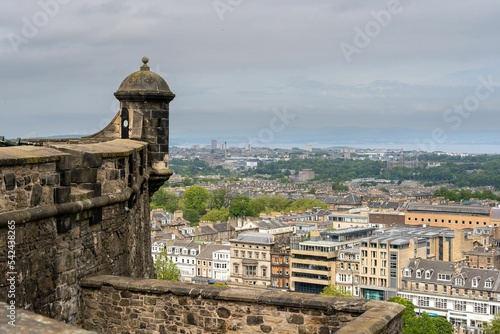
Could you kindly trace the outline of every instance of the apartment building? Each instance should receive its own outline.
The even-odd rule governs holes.
[[[290,238],[288,238],[288,242],[278,242],[272,247],[271,252],[271,286],[274,288],[289,289],[290,269]]]
[[[167,255],[169,259],[172,259],[179,269],[181,273],[181,280],[185,282],[192,282],[194,277],[196,276],[196,266],[197,256],[200,254],[203,244],[199,242],[188,240],[179,240],[170,240],[166,241]]]
[[[240,233],[236,238],[230,240],[230,282],[241,284],[253,285],[263,287],[267,287],[271,285],[271,249],[275,243],[272,234],[255,232]]]
[[[419,258],[411,258],[402,270],[401,287],[398,295],[412,302],[416,307],[418,313],[426,312],[433,316],[440,316],[444,317],[453,324],[459,333],[482,333],[482,329],[485,323],[492,320],[495,314],[500,312],[500,271],[496,270],[471,268],[459,266],[452,262],[444,261],[432,261]]]
[[[363,240],[360,245],[360,263],[359,282],[360,296],[367,299],[381,300],[385,300],[390,297],[397,295],[398,288],[400,288],[399,274],[409,258],[420,256],[425,258],[427,251],[427,240],[422,238],[414,237],[409,235],[394,234],[390,235],[380,235],[371,237]]]
[[[375,229],[368,227],[354,227],[350,228],[332,231],[323,231],[316,237],[313,236],[310,240],[301,241],[296,238],[292,238],[291,244],[290,269],[291,274],[290,279],[290,290],[298,292],[319,293],[327,286],[335,283],[335,278],[336,260],[339,254],[339,251],[354,247],[360,244],[361,240],[371,235]]]
[[[214,244],[206,244],[197,257],[196,266],[196,277],[193,281],[198,283],[217,282],[225,282],[229,279],[230,271],[230,245]]]
[[[340,288],[344,291],[350,292],[352,296],[356,297],[360,296],[359,282],[360,262],[360,251],[359,247],[354,247],[338,251],[339,255],[336,261],[335,266],[336,266],[335,273],[335,281],[334,283],[336,287]]]

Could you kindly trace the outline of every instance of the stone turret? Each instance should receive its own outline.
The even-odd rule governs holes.
[[[123,81],[114,95],[120,102],[120,110],[108,126],[100,132],[88,137],[90,139],[112,139],[116,138],[140,140],[148,143],[147,166],[149,170],[149,178],[148,182],[150,194],[154,193],[173,173],[167,168],[168,159],[169,119],[169,104],[175,97],[165,80],[159,75],[151,71],[147,64],[149,59],[143,56],[141,69],[129,75]]]

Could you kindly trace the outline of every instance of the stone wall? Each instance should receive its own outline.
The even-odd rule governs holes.
[[[323,334],[366,334],[371,333],[396,334],[401,333],[401,314],[404,308],[399,304],[351,298],[338,298],[315,295],[264,290],[237,289],[145,279],[134,279],[112,276],[94,276],[82,280],[82,308],[83,328],[101,333],[183,333],[187,334],[218,333],[238,333]]]
[[[150,250],[148,175],[145,167],[147,156],[147,143],[131,140],[117,139],[109,142],[86,144],[55,143],[45,142],[46,147],[13,147],[0,149],[0,278],[0,301],[12,301],[7,297],[10,287],[7,279],[15,277],[15,303],[17,308],[24,308],[60,320],[75,324],[80,321],[80,279],[90,274],[109,274],[136,277],[152,277],[154,273]],[[8,244],[9,239],[15,235],[15,243]]]

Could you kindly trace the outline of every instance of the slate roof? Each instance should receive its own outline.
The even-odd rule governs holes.
[[[500,291],[500,271],[496,270],[471,268],[466,267],[456,268],[453,262],[441,261],[435,261],[418,258],[410,259],[406,267],[412,270],[410,277],[402,276],[403,280],[411,281],[420,283],[441,284],[449,285],[454,288],[483,291],[498,292]],[[446,280],[438,279],[438,274],[447,274],[451,275],[451,280]],[[488,279],[492,281],[491,287],[486,287],[485,283]],[[457,278],[463,279],[463,284],[457,284]],[[417,278],[417,271],[421,271],[421,278]],[[477,286],[473,286],[474,279],[477,279]],[[426,278],[426,272],[430,273],[429,278]]]
[[[351,193],[338,200],[336,204],[349,205],[361,205],[362,203],[361,198],[358,196],[352,193]]]
[[[248,232],[244,233],[240,233],[236,238],[229,240],[232,242],[250,243],[261,244],[274,244],[273,238],[272,235],[265,233],[251,232]]]
[[[219,251],[224,250],[228,251],[230,250],[230,246],[229,245],[215,244],[207,244],[205,246],[197,257],[197,258],[202,259],[207,259],[211,260],[213,257],[213,253]]]
[[[407,211],[412,212],[422,212],[445,213],[449,213],[467,215],[473,215],[490,216],[491,207],[476,207],[470,206],[448,205],[426,205],[414,203],[410,203],[408,206]]]

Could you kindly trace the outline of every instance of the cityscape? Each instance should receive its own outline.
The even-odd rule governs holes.
[[[0,333],[130,334],[500,334],[500,42],[500,6],[497,0],[441,0],[315,1],[212,0],[173,1],[93,0],[11,1],[0,10],[1,25],[0,136]]]
[[[151,217],[152,255],[156,262],[163,250],[178,268],[181,281],[202,284],[223,284],[227,286],[319,294],[332,285],[350,297],[378,300],[401,297],[414,304],[417,315],[426,313],[432,317],[442,317],[451,323],[456,333],[482,333],[486,324],[492,320],[500,305],[500,253],[497,240],[500,232],[500,198],[498,190],[493,186],[459,187],[442,179],[432,182],[422,178],[425,171],[442,169],[446,165],[466,166],[464,172],[471,175],[484,172],[471,168],[470,162],[483,159],[499,161],[499,156],[463,153],[406,151],[390,149],[358,149],[347,147],[321,149],[308,145],[286,149],[244,146],[230,147],[213,139],[206,145],[194,145],[189,148],[171,147],[169,164],[175,173],[159,192],[168,193],[168,202],[177,197],[184,203],[175,207],[169,206],[171,212],[162,209],[161,196],[153,197]],[[340,181],[324,180],[319,169],[284,170],[286,166],[296,166],[298,162],[314,161],[316,167],[321,160],[381,163],[383,171],[405,169],[419,173],[421,179],[386,179],[371,175]],[[190,189],[203,188],[205,196],[200,215],[191,215]],[[241,205],[241,198],[265,204],[255,211],[239,216],[233,201]],[[303,208],[278,210],[272,202],[307,203]],[[262,174],[273,170],[277,163],[282,169],[276,174]],[[461,193],[466,196],[456,200],[449,194]],[[225,197],[216,205],[212,204],[221,196]],[[457,175],[449,175],[451,179],[459,180]],[[188,215],[184,217],[182,207]]]

